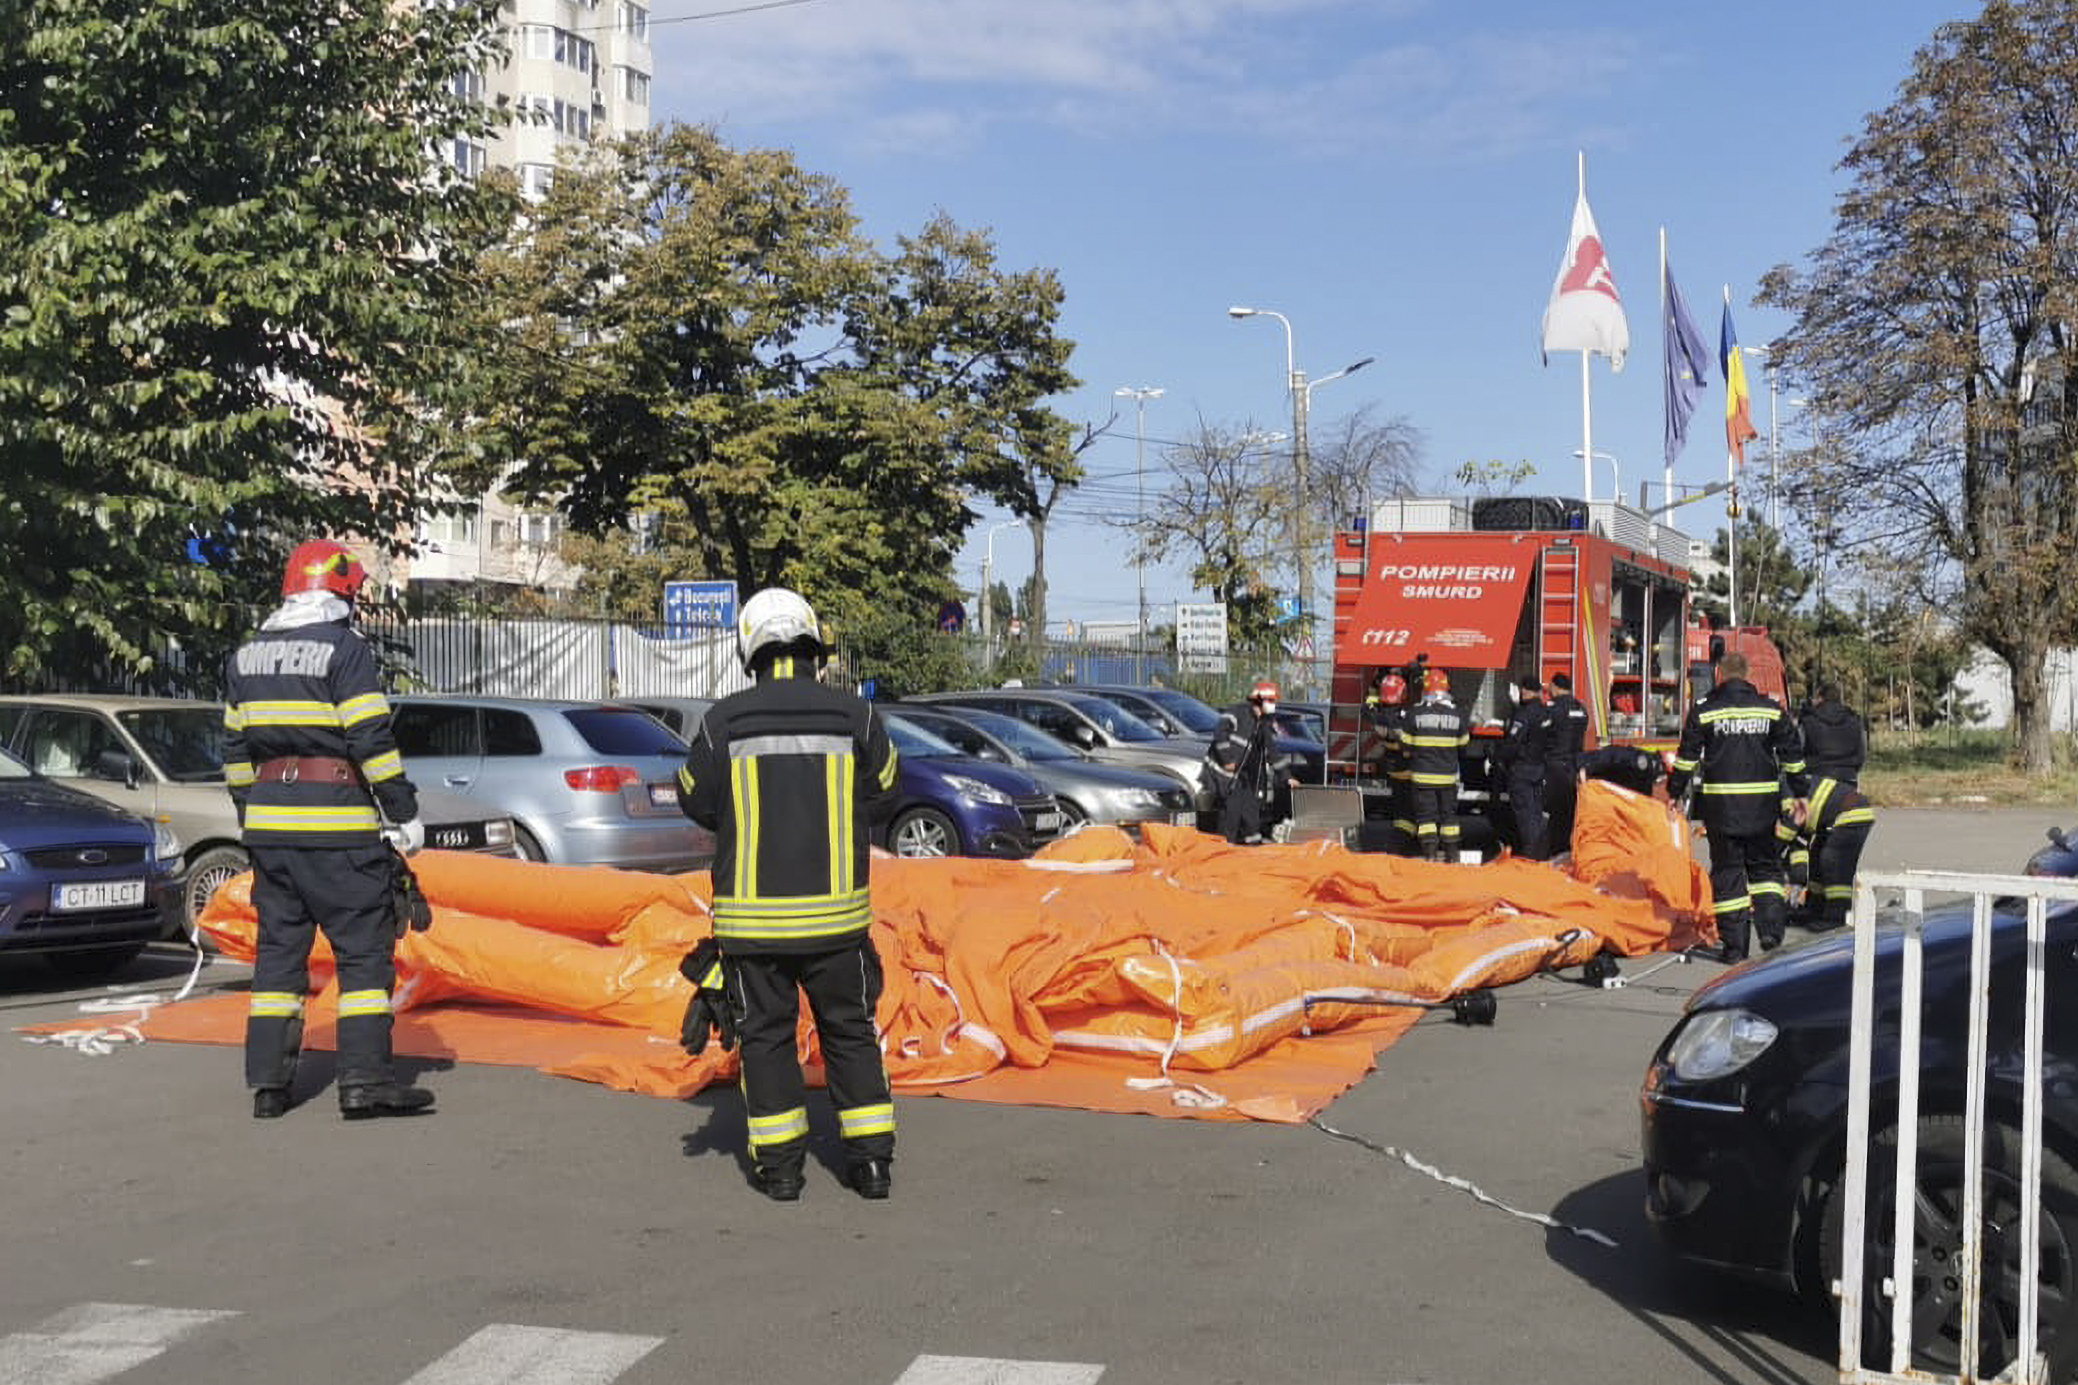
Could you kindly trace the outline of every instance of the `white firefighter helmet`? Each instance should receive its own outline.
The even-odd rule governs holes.
[[[749,668],[760,651],[768,647],[789,645],[806,638],[821,646],[820,626],[813,609],[803,597],[790,589],[774,587],[758,591],[744,603],[738,618],[739,653],[745,667]]]

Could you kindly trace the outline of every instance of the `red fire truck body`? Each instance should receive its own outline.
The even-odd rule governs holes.
[[[1614,742],[1669,747],[1677,743],[1686,709],[1713,683],[1715,654],[1734,647],[1750,652],[1758,687],[1781,698],[1782,662],[1763,630],[1709,631],[1691,623],[1689,537],[1621,503],[1509,497],[1403,500],[1380,503],[1366,527],[1341,533],[1335,539],[1334,663],[1327,768],[1330,781],[1362,784],[1375,778],[1376,738],[1368,730],[1362,706],[1381,670],[1403,669],[1421,659],[1449,674],[1453,698],[1470,713],[1477,732],[1463,796],[1469,806],[1486,797],[1482,764],[1511,707],[1510,687],[1525,674],[1546,684],[1563,672],[1590,715],[1586,749]]]

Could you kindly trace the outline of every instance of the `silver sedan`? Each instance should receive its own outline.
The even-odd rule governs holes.
[[[1030,774],[1058,800],[1069,830],[1086,822],[1115,823],[1158,821],[1194,826],[1197,818],[1190,793],[1167,774],[1099,763],[1028,723],[997,713],[943,704],[893,704],[882,707],[884,713],[937,735],[968,755],[1017,768]]]

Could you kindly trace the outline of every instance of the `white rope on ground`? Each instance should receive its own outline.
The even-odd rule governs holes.
[[[191,930],[189,940],[194,952],[194,962],[184,984],[171,996],[147,992],[106,996],[80,1003],[79,1012],[88,1015],[135,1015],[131,1019],[110,1024],[21,1036],[25,1042],[66,1048],[87,1056],[106,1056],[120,1047],[146,1043],[141,1027],[155,1007],[188,999],[209,959],[195,932]]]
[[[1406,1151],[1375,1142],[1365,1137],[1338,1129],[1315,1117],[1307,1122],[1327,1135],[1355,1144],[1384,1156],[1398,1160],[1410,1168],[1448,1186],[1467,1193],[1478,1201],[1514,1217],[1547,1226],[1613,1249],[1619,1245],[1614,1239],[1599,1231],[1562,1222],[1546,1214],[1525,1211],[1501,1202],[1466,1179],[1446,1173]]]

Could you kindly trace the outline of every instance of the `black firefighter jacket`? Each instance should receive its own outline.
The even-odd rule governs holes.
[[[1469,718],[1446,694],[1430,694],[1406,713],[1401,725],[1401,740],[1407,751],[1411,781],[1418,787],[1454,787],[1459,783],[1460,755],[1469,740]]]
[[[1860,716],[1838,702],[1829,700],[1813,706],[1800,721],[1808,774],[1814,779],[1831,778],[1849,785],[1855,784],[1867,755],[1867,729]]]
[[[1744,679],[1725,679],[1688,712],[1668,787],[1670,796],[1679,800],[1693,776],[1697,781],[1698,816],[1711,832],[1731,837],[1770,836],[1774,832],[1785,782],[1794,798],[1806,797],[1808,785],[1801,739],[1787,711]]]
[[[253,846],[335,847],[369,845],[378,839],[382,824],[376,803],[393,823],[418,816],[416,791],[404,772],[375,658],[344,619],[259,632],[227,659],[224,768],[228,788],[241,810],[244,843]],[[306,777],[255,783],[257,772],[270,760],[323,756],[356,764],[362,782],[324,781]]]
[[[1244,703],[1222,709],[1204,761],[1221,800],[1238,790],[1251,791],[1266,802],[1272,798],[1276,787],[1289,777],[1291,756],[1276,747],[1277,725],[1259,715],[1254,706]]]
[[[873,820],[894,797],[898,779],[898,758],[880,716],[863,699],[819,684],[807,663],[783,657],[754,686],[722,699],[706,712],[678,777],[679,802],[686,815],[715,832],[718,841],[712,868],[715,933],[726,953],[808,954],[836,950],[866,935],[870,922],[869,864]]]

